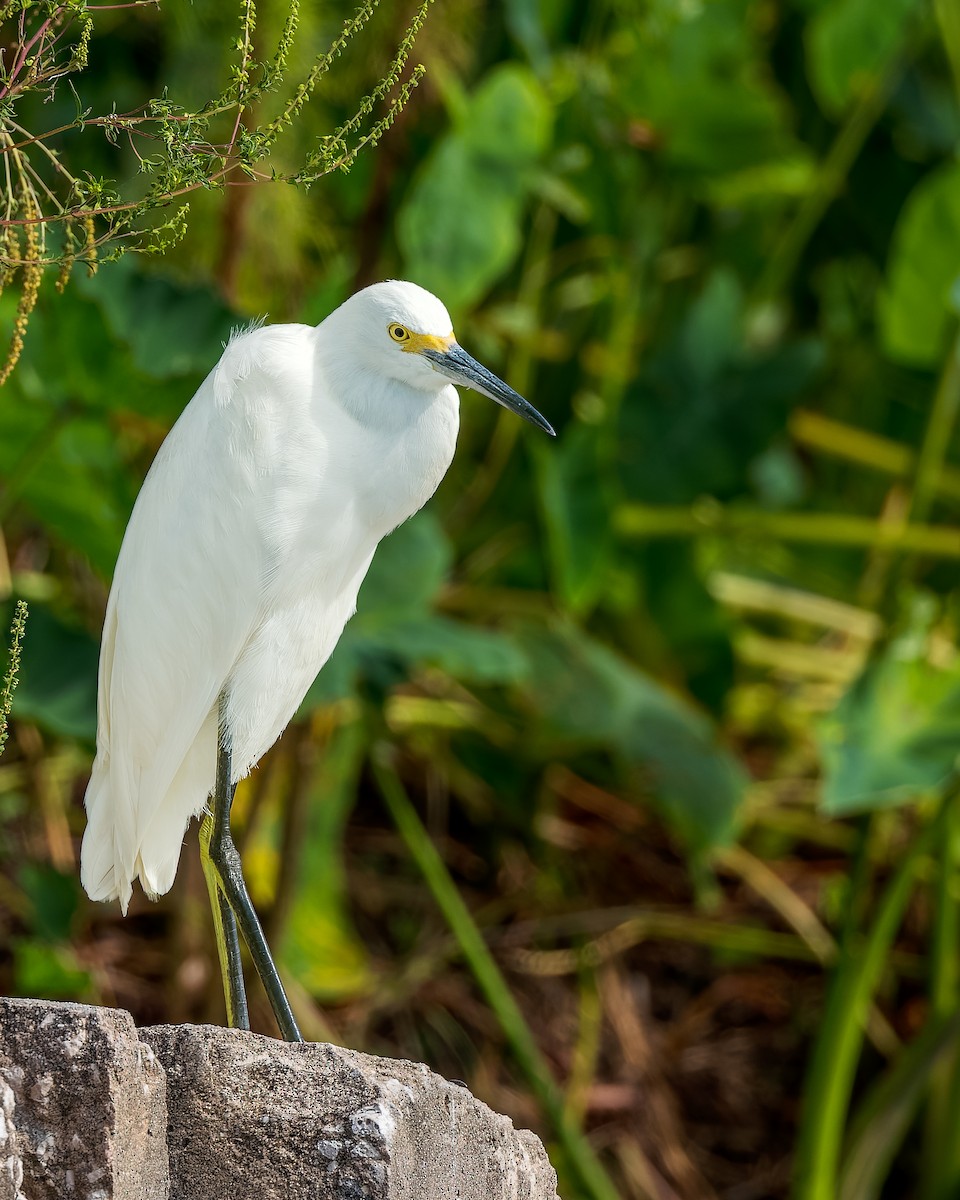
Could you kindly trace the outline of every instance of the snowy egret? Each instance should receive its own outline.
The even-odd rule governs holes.
[[[256,327],[232,335],[222,356],[169,433],[144,482],[125,533],[106,610],[99,667],[97,753],[85,800],[88,818],[81,854],[82,885],[96,901],[118,898],[125,913],[137,878],[152,899],[173,884],[186,826],[206,809],[201,826],[201,853],[212,905],[230,1024],[249,1028],[237,926],[268,994],[284,1038],[301,1038],[247,890],[229,827],[234,788],[279,736],[339,640],[379,541],[424,505],[452,461],[459,424],[458,383],[475,389],[552,435],[553,429],[531,405],[458,346],[446,308],[436,297],[412,283],[389,281],[360,290],[316,327],[297,324]]]

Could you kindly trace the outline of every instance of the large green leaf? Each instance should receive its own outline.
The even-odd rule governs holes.
[[[496,67],[478,88],[460,122],[460,133],[466,145],[475,153],[485,159],[506,166],[525,166],[535,162],[548,146],[551,128],[551,108],[542,87],[533,73],[516,63]]]
[[[912,631],[892,642],[867,668],[830,715],[820,723],[819,735],[824,767],[823,809],[835,815],[897,805],[914,799],[942,784],[957,766],[960,749],[960,658],[943,665],[929,661],[925,640]]]
[[[518,683],[527,675],[527,660],[508,635],[498,631],[481,628],[438,615],[427,613],[418,618],[414,618],[383,628],[374,636],[368,634],[361,622],[359,634],[368,650],[380,649],[395,654],[409,664],[435,666],[457,679],[467,683],[492,685]]]
[[[371,631],[384,622],[394,622],[419,615],[433,599],[447,576],[452,559],[452,548],[436,516],[429,509],[420,512],[380,542],[360,591],[357,608],[357,618]]]
[[[385,661],[394,658],[385,648],[392,627],[423,617],[446,576],[452,551],[441,527],[431,512],[423,511],[391,533],[379,546],[360,590],[356,615],[350,621],[336,648],[304,699],[302,711],[309,711],[316,707],[353,694],[370,655]]]
[[[304,710],[353,694],[361,675],[388,675],[422,665],[435,666],[465,682],[480,684],[513,684],[524,678],[527,661],[505,633],[474,627],[432,612],[437,594],[448,573],[452,549],[438,521],[429,510],[418,515],[380,543],[360,593],[356,615],[349,622],[330,660],[324,667],[304,700]]]
[[[715,271],[689,306],[674,335],[650,359],[629,390],[620,417],[619,456],[623,486],[628,495],[648,502],[689,503],[706,493],[721,498],[743,494],[749,484],[751,462],[785,431],[792,403],[811,383],[823,360],[822,346],[813,339],[785,341],[771,347],[753,347],[744,334],[743,293],[740,284],[728,270]]]
[[[85,555],[101,574],[108,577],[113,568],[136,492],[114,434],[101,420],[92,416],[70,416],[53,409],[31,408],[28,413],[18,413],[13,405],[0,404],[0,475],[13,481],[9,501],[21,504],[64,544]]]
[[[398,218],[398,239],[407,262],[406,275],[443,297],[450,308],[464,307],[478,297],[513,262],[520,244],[518,199],[512,186],[506,186],[493,169],[485,167],[460,138],[451,138],[440,145],[416,180]]]
[[[112,263],[94,280],[79,280],[61,296],[45,288],[31,321],[22,361],[0,394],[0,476],[5,482],[4,501],[10,508],[24,508],[64,544],[85,555],[104,577],[111,573],[144,467],[165,426],[172,422],[187,403],[200,377],[162,379],[174,361],[208,369],[221,353],[220,338],[202,333],[210,327],[197,317],[195,294],[163,281],[147,281],[142,287],[162,290],[162,303],[170,314],[168,324],[150,314],[150,303],[141,308],[140,284],[131,281],[130,269]],[[115,332],[93,297],[108,298],[111,319],[125,324]],[[192,343],[175,325],[181,318],[195,323]],[[151,422],[136,422],[137,436],[126,434],[133,414],[148,415]],[[223,307],[206,291],[206,304],[219,314]],[[146,454],[136,439],[147,439]],[[135,354],[123,338],[129,333]]]
[[[956,302],[951,292],[960,276],[960,164],[950,163],[930,173],[915,188],[907,199],[894,232],[884,288],[880,296],[878,313],[884,348],[894,358],[914,366],[935,366],[942,359],[949,331],[955,323]]]
[[[735,757],[722,745],[709,718],[613,651],[569,624],[555,628],[525,627],[519,635],[521,647],[531,660],[527,698],[544,729],[562,740],[565,755],[575,748],[605,748],[613,752],[622,765],[640,772],[633,781],[644,785],[693,850],[700,850],[732,839],[746,778]]]
[[[30,608],[24,640],[19,684],[13,698],[12,714],[35,722],[54,734],[93,741],[96,730],[97,673],[99,652],[97,643],[86,631],[65,625],[47,607],[34,603]],[[9,625],[8,614],[3,617],[4,628]]]
[[[79,291],[99,305],[113,334],[130,348],[135,366],[147,376],[160,379],[199,371],[205,374],[216,362],[237,318],[211,288],[186,285],[155,273],[146,273],[127,257],[91,277],[78,280]]]
[[[533,73],[515,64],[492,71],[467,105],[456,128],[447,133],[419,171],[399,213],[397,230],[408,276],[442,296],[450,308],[464,307],[478,298],[513,262],[521,245],[520,223],[523,203],[533,179],[529,171],[547,145],[551,122],[548,102]]]
[[[748,0],[714,0],[710,3],[681,5],[668,0],[655,0],[617,38],[616,49],[623,61],[612,85],[632,114],[646,124],[665,158],[683,171],[711,175],[737,171],[784,157],[795,158],[798,148],[788,125],[786,103],[760,67]]]
[[[822,5],[809,24],[806,36],[808,74],[819,103],[830,115],[837,115],[867,86],[874,83],[887,66],[902,43],[907,19],[917,5],[916,0],[885,0],[879,4],[872,0],[830,0]]]

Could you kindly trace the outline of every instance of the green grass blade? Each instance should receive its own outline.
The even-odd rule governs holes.
[[[931,1020],[864,1099],[852,1124],[848,1148],[845,1155],[839,1190],[840,1200],[878,1200],[890,1166],[909,1129],[928,1086],[931,1074],[942,1063],[955,1056],[960,1035],[960,1014],[956,1013],[949,1018]]]
[[[944,1021],[956,1015],[958,1007],[958,961],[956,949],[960,932],[960,908],[955,892],[960,812],[957,795],[953,794],[945,799],[944,834],[937,849],[938,869],[933,896],[933,925],[929,958],[930,972],[929,982],[931,1021]],[[940,1056],[930,1077],[921,1171],[921,1196],[928,1200],[935,1200],[948,1194],[942,1186],[947,1179],[955,1178],[960,1165],[960,1155],[955,1138],[957,1115],[954,1105],[958,1074],[957,1055]]]
[[[375,748],[372,765],[377,782],[400,835],[412,855],[477,981],[500,1025],[520,1068],[550,1121],[571,1166],[591,1200],[618,1200],[618,1193],[582,1131],[567,1113],[563,1097],[529,1027],[484,939],[459,893],[389,760],[389,748],[382,745]]]
[[[798,1168],[793,1200],[835,1200],[842,1143],[853,1082],[862,1047],[869,1008],[913,888],[915,871],[921,859],[928,853],[941,833],[939,820],[932,822],[913,838],[882,895],[872,924],[864,936],[853,930],[844,940],[830,986],[825,1011],[806,1084],[796,1159]]]

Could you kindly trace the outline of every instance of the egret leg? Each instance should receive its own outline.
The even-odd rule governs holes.
[[[213,827],[213,817],[208,814],[202,820],[200,830],[201,860],[207,885],[214,922],[215,936],[223,983],[227,1021],[229,1027],[249,1030],[250,1026],[236,918],[220,886],[218,873],[210,858],[209,848]]]
[[[242,974],[239,969],[239,946],[237,942],[234,962],[228,929],[231,922],[235,940],[237,926],[242,934],[272,1007],[282,1035],[286,1041],[303,1041],[266,941],[260,922],[249,896],[243,877],[240,857],[233,841],[230,826],[230,814],[235,788],[231,783],[231,753],[221,725],[217,765],[217,780],[209,823],[206,851],[217,897],[214,912],[215,924],[220,918],[224,932],[224,949],[221,953],[221,965],[224,971],[225,991],[235,987],[238,973],[242,995]],[[224,919],[224,909],[229,915],[229,922]],[[228,995],[228,1018],[231,1001]]]

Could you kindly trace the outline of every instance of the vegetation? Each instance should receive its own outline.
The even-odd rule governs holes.
[[[129,249],[160,253],[174,245],[186,231],[190,205],[179,200],[200,188],[218,190],[267,182],[295,183],[307,187],[334,170],[348,170],[362,149],[375,145],[392,124],[422,76],[422,66],[411,71],[387,109],[364,130],[364,122],[398,84],[414,40],[423,23],[431,0],[424,0],[411,18],[387,71],[332,133],[322,136],[294,170],[263,167],[344,49],[372,18],[375,1],[365,0],[344,22],[327,49],[314,55],[302,80],[292,87],[287,80],[300,22],[299,0],[290,0],[272,57],[258,58],[256,0],[242,0],[235,54],[223,92],[194,109],[172,102],[165,93],[118,114],[115,101],[104,116],[83,105],[72,78],[87,69],[97,11],[159,6],[159,0],[134,0],[116,5],[89,5],[85,1],[25,0],[7,5],[11,46],[8,62],[0,72],[0,151],[5,156],[3,283],[20,282],[20,300],[7,360],[0,372],[0,383],[5,382],[18,360],[45,266],[58,265],[57,287],[61,292],[78,260],[94,272],[106,247],[113,259]],[[116,183],[70,166],[75,150],[67,135],[101,129],[111,147],[125,141],[135,160],[139,187],[125,179],[125,196]],[[23,110],[38,113],[37,102],[56,107],[57,90],[68,87],[76,107],[72,120],[51,126],[19,123]],[[174,214],[159,222],[155,215],[176,202]],[[269,118],[259,111],[267,97],[274,99]],[[49,231],[60,237],[48,247]]]
[[[10,635],[10,643],[0,696],[0,753],[1,755],[8,739],[8,723],[13,701],[13,696],[18,679],[23,640],[26,626],[27,606],[24,601],[18,600],[15,606]]]
[[[76,90],[47,78],[0,107],[7,167],[32,129],[75,180],[105,180],[137,217],[114,224],[102,195],[75,189],[41,149],[7,179],[2,325],[15,338],[31,278],[35,303],[19,363],[0,392],[0,596],[32,606],[0,778],[0,986],[17,993],[121,1003],[141,1021],[223,1018],[195,835],[189,836],[175,889],[156,906],[137,900],[128,919],[81,896],[74,865],[94,736],[98,633],[110,576],[130,508],[153,453],[239,319],[318,321],[357,286],[388,276],[411,278],[442,295],[464,343],[534,403],[561,433],[550,445],[484,400],[465,393],[459,456],[433,503],[380,547],[354,620],[291,727],[237,797],[238,843],[306,1035],[427,1062],[548,1139],[565,1198],[947,1198],[960,1186],[960,654],[958,406],[960,402],[960,22],[947,0],[604,0],[593,4],[452,0],[428,14],[412,5],[363,6],[364,42],[337,40],[360,17],[336,4],[304,7],[292,40],[288,0],[242,5],[243,31],[218,3],[161,6],[5,5],[3,77],[9,89],[24,37],[52,18]],[[76,241],[48,242],[45,257],[81,261],[89,244],[162,248],[77,274],[65,292],[43,286],[36,216],[43,206]],[[366,121],[393,123],[374,153],[352,160]],[[174,170],[193,186],[189,223],[173,215]],[[317,187],[245,186],[251,173],[307,183]],[[252,993],[254,1023],[269,1031],[269,1011]],[[136,114],[117,138],[112,113]]]

